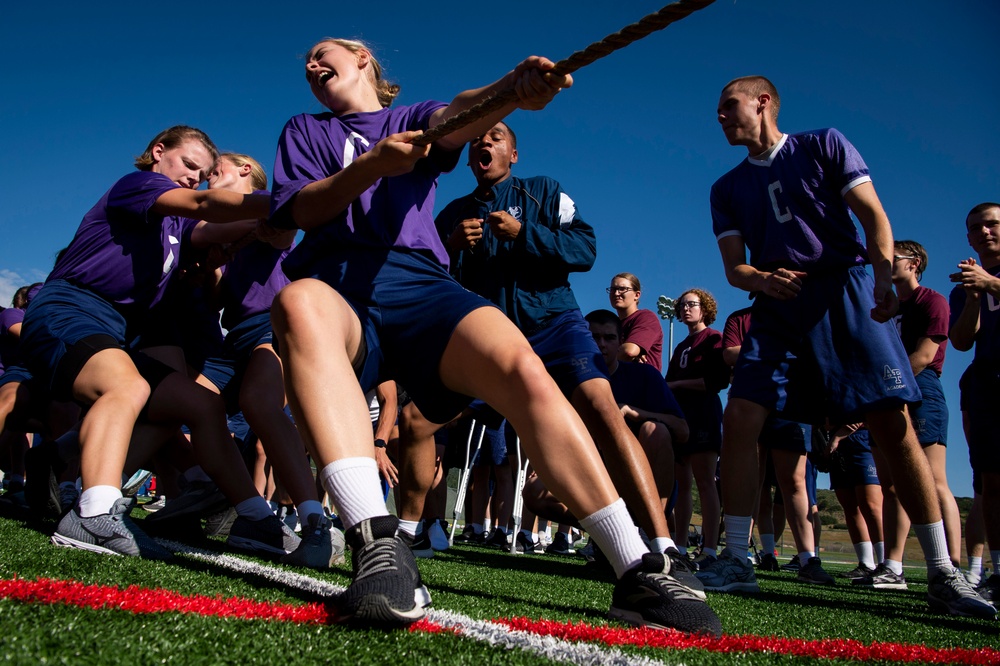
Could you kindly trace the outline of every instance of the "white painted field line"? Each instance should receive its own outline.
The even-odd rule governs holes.
[[[427,614],[427,620],[462,636],[508,650],[519,649],[543,656],[554,661],[585,666],[612,665],[666,666],[664,662],[647,658],[636,654],[626,654],[617,649],[584,642],[578,643],[509,628],[503,625],[474,619],[455,612],[430,608]],[[251,574],[323,597],[332,596],[342,592],[347,588],[301,574],[216,552],[195,548],[179,542],[163,539],[155,539],[164,547],[176,553],[224,567],[240,573]],[[674,662],[674,666],[680,666],[683,662]]]

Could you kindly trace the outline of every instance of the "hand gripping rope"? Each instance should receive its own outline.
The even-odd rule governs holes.
[[[679,0],[600,40],[556,63],[550,72],[557,76],[569,74],[676,22],[713,3],[716,0]],[[456,115],[423,133],[412,141],[412,145],[425,146],[490,114],[517,100],[517,92],[512,88],[503,91]],[[229,247],[229,254],[233,255],[256,239],[256,232],[252,232]]]
[[[557,76],[569,74],[674,23],[711,4],[715,0],[679,0],[600,40],[556,63],[550,72]],[[412,141],[412,145],[425,146],[492,113],[517,100],[517,92],[512,88],[501,92],[433,127]]]

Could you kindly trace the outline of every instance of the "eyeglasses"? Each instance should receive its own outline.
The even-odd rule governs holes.
[[[677,303],[677,309],[692,309],[700,307],[701,303],[697,301],[686,301]]]
[[[610,287],[605,290],[609,294],[622,294],[626,293],[630,291],[636,291],[630,287],[619,287]]]
[[[915,256],[909,255],[894,255],[894,262],[897,261],[907,259],[912,260],[916,258]]]

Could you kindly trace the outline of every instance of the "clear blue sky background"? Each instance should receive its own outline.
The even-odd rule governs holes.
[[[645,286],[641,305],[654,308],[657,295],[675,296],[697,285],[716,294],[722,314],[747,305],[746,296],[726,284],[711,227],[708,202],[710,184],[745,156],[744,150],[727,146],[714,114],[721,87],[733,77],[757,72],[771,77],[782,94],[781,128],[787,132],[834,126],[843,131],[865,157],[897,238],[916,238],[930,250],[931,262],[923,284],[948,293],[948,273],[970,253],[964,234],[964,215],[974,203],[999,199],[1000,101],[995,32],[1000,20],[1000,2],[975,0],[944,5],[921,0],[806,2],[799,0],[719,0],[716,4],[577,73],[577,84],[540,113],[518,112],[509,120],[519,134],[519,176],[546,174],[560,181],[598,233],[599,255],[593,271],[574,277],[573,285],[583,311],[608,306],[604,290],[614,273],[630,270]],[[14,3],[4,10],[0,58],[5,64],[0,92],[0,200],[0,302],[7,304],[16,286],[43,279],[57,250],[67,244],[83,215],[162,128],[182,122],[204,128],[221,148],[254,154],[269,170],[282,124],[295,113],[321,111],[304,81],[302,54],[322,36],[358,37],[371,42],[391,78],[402,85],[401,103],[452,98],[457,92],[493,81],[530,53],[557,60],[663,6],[654,0],[478,3],[448,1],[436,3],[364,2],[253,2],[180,6],[131,2],[79,3]],[[971,476],[959,419],[957,381],[971,357],[949,350],[943,379],[953,413],[948,461],[950,481],[957,496],[971,496]],[[463,166],[442,178],[436,209],[473,188],[472,176]]]

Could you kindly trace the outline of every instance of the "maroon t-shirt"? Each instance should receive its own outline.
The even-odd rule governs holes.
[[[918,286],[908,298],[900,301],[899,309],[895,319],[905,350],[908,355],[915,351],[920,338],[941,338],[936,354],[927,367],[933,369],[939,376],[942,372],[946,349],[950,315],[950,310],[948,302],[943,295],[927,287]]]
[[[741,347],[744,339],[750,327],[751,315],[751,308],[746,308],[732,312],[729,316],[726,321],[722,337],[722,345],[723,349],[734,347]]]
[[[646,363],[654,368],[659,372],[662,372],[662,360],[663,332],[658,318],[652,311],[645,309],[639,309],[621,321],[622,343],[628,342],[639,346],[646,357]]]

